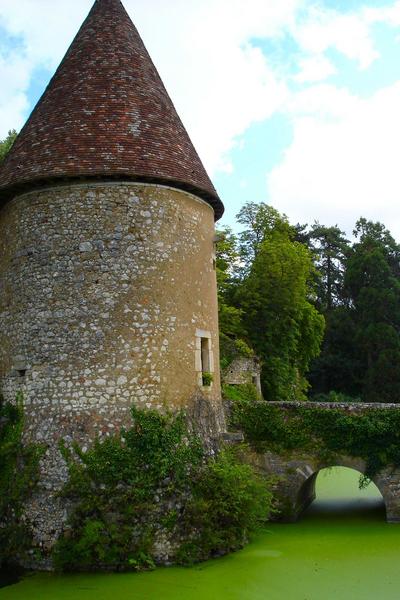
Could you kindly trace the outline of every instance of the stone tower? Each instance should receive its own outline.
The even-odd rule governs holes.
[[[0,387],[5,397],[12,400],[19,389],[24,393],[28,438],[44,442],[49,447],[43,468],[47,497],[34,506],[36,529],[49,530],[45,515],[51,495],[65,475],[56,444],[60,437],[89,443],[97,435],[107,435],[129,421],[130,406],[177,409],[183,407],[209,419],[209,430],[215,433],[223,427],[219,374],[217,305],[214,247],[214,221],[223,214],[222,204],[199,159],[135,27],[119,0],[97,0],[0,170]]]

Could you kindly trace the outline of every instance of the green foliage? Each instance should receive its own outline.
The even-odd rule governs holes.
[[[63,493],[77,503],[71,518],[70,529],[57,544],[54,557],[56,566],[63,570],[98,568],[108,568],[126,570],[145,567],[153,563],[150,553],[155,531],[161,493],[165,502],[186,491],[187,483],[201,465],[203,456],[202,449],[197,439],[188,436],[183,415],[175,417],[171,414],[163,415],[156,411],[141,411],[132,407],[133,428],[101,441],[97,440],[89,452],[83,453],[78,446],[74,445],[75,456],[63,446],[62,451],[68,462],[70,473],[70,479]]]
[[[63,446],[62,451],[69,465],[70,479],[63,493],[72,501],[75,507],[70,518],[69,527],[57,543],[54,554],[55,565],[62,570],[108,569],[117,570],[136,570],[154,567],[153,546],[156,534],[161,528],[174,539],[181,540],[185,547],[175,559],[186,562],[208,556],[210,552],[224,552],[235,547],[234,539],[241,543],[252,525],[258,506],[246,506],[245,510],[240,508],[248,499],[245,494],[246,482],[253,495],[254,478],[249,470],[222,455],[214,459],[208,458],[198,439],[187,431],[184,415],[161,414],[156,411],[145,411],[132,408],[133,427],[103,441],[98,441],[84,454],[76,444],[72,452]],[[216,485],[218,478],[228,478],[236,467],[238,474],[242,473],[242,485],[235,496],[234,490],[228,489],[224,498],[222,489]],[[220,509],[236,515],[231,522],[218,521],[211,512],[218,502],[223,502]],[[194,539],[198,545],[196,557],[188,548]],[[201,516],[196,514],[200,505],[204,508]],[[189,519],[189,514],[196,517],[196,524]],[[261,500],[254,496],[255,505]],[[263,506],[267,514],[268,502]],[[215,537],[210,541],[211,529]]]
[[[245,334],[242,319],[242,310],[235,305],[235,297],[238,287],[241,267],[239,251],[237,245],[237,239],[230,229],[226,227],[222,230],[217,231],[216,268],[218,292],[219,326],[220,336],[220,360],[222,369],[226,368],[236,356],[241,355],[245,351],[251,352],[246,343],[241,339]]]
[[[329,227],[316,223],[307,229],[306,225],[290,225],[286,217],[267,204],[248,202],[236,216],[243,229],[236,237],[231,230],[224,230],[217,252],[217,275],[219,288],[221,367],[226,368],[235,357],[234,342],[242,339],[260,358],[262,367],[261,380],[264,397],[269,400],[304,399],[311,383],[311,397],[332,391],[369,402],[398,402],[400,397],[400,258],[400,247],[382,223],[358,219],[353,234],[357,240],[351,245],[337,226]]]
[[[312,304],[317,276],[313,266],[311,253],[305,245],[294,240],[310,238],[304,231],[305,226],[290,227],[286,216],[281,214],[271,206],[249,202],[239,212],[236,219],[245,228],[236,238],[229,229],[221,232],[217,250],[217,277],[219,294],[220,344],[221,368],[225,369],[237,355],[243,355],[244,346],[253,349],[261,361],[261,380],[264,396],[268,399],[280,400],[291,398],[303,398],[308,386],[306,375],[311,360],[319,354],[324,328],[324,320]],[[239,339],[242,347],[239,352],[234,348]]]
[[[193,487],[193,494],[184,511],[183,519],[187,527],[194,528],[195,534],[188,541],[183,543],[178,554],[178,561],[184,564],[188,564],[237,549],[246,543],[249,535],[262,523],[267,520],[271,503],[271,495],[268,491],[265,480],[255,474],[249,465],[241,464],[233,452],[225,450],[219,454],[216,460],[210,461],[197,478]]]
[[[234,296],[238,281],[240,266],[240,259],[236,237],[232,232],[230,228],[227,227],[216,232],[218,241],[216,249],[216,270],[218,289],[219,322],[221,334],[234,338],[243,335],[243,328],[241,319],[242,311],[234,305]]]
[[[260,397],[257,390],[256,386],[253,384],[248,383],[248,384],[231,385],[225,384],[222,389],[224,399],[225,399],[231,402],[256,402],[260,400]]]
[[[220,335],[220,360],[221,370],[225,369],[232,363],[235,358],[243,357],[248,358],[254,357],[254,352],[248,345],[244,340],[239,338],[235,339],[230,338],[221,332]]]
[[[241,339],[237,339],[236,341],[235,339],[235,348],[238,356],[249,358],[251,358],[254,356],[254,352],[252,348],[249,347],[245,341]]]
[[[369,410],[364,413],[346,413],[338,409],[294,405],[283,408],[263,402],[254,403],[249,398],[233,404],[232,424],[244,432],[247,440],[259,451],[271,450],[280,453],[289,451],[318,453],[318,455],[328,460],[335,455],[340,454],[356,457],[360,457],[366,461],[366,477],[371,478],[383,468],[389,466],[400,467],[400,412],[396,410],[382,409]]]
[[[347,293],[351,299],[351,315],[354,326],[354,343],[359,359],[358,377],[360,392],[365,401],[397,402],[400,396],[400,371],[398,367],[400,363],[400,283],[398,271],[399,251],[393,239],[381,224],[360,220],[357,225],[360,241],[354,245],[348,261],[344,285]]]
[[[268,400],[302,399],[308,386],[305,375],[311,359],[318,354],[323,335],[324,320],[309,301],[312,292],[311,285],[313,266],[309,251],[301,244],[291,240],[288,232],[277,230],[269,234],[260,245],[248,275],[242,284],[241,295],[241,303],[244,313],[244,323],[252,346],[262,361],[262,384],[264,397]]]
[[[9,130],[8,135],[4,140],[0,140],[0,164],[5,158],[12,146],[17,136],[17,132],[14,130]]]
[[[400,292],[400,248],[383,224],[359,218],[353,232],[356,239],[351,248],[338,228],[326,228],[318,224],[311,229],[311,238],[315,240],[314,250],[317,257],[317,265],[321,275],[318,296],[318,301],[325,315],[327,327],[321,355],[313,362],[310,375],[313,397],[321,393],[326,394],[332,390],[370,402],[398,402],[400,397]]]
[[[236,216],[237,220],[240,224],[245,226],[244,230],[239,234],[239,242],[240,256],[246,272],[250,270],[251,266],[267,236],[274,232],[278,232],[287,237],[293,237],[294,231],[289,224],[286,215],[282,215],[275,209],[271,206],[264,203],[247,202],[242,208]]]
[[[213,380],[213,374],[209,372],[203,372],[202,375],[202,382],[203,386],[210,386]]]
[[[17,558],[23,556],[26,551],[31,548],[32,542],[29,525],[22,520],[23,511],[25,502],[37,484],[39,473],[39,462],[44,450],[37,445],[29,444],[23,444],[22,437],[24,422],[22,397],[18,395],[16,404],[5,402],[0,396],[0,564],[15,562]]]
[[[322,393],[326,394],[333,390],[346,395],[360,398],[361,393],[360,378],[362,371],[362,362],[355,343],[356,327],[353,317],[353,311],[344,305],[333,308],[326,316],[326,331],[321,354],[312,364],[309,379],[312,387],[311,392],[312,397]]]
[[[313,397],[313,401],[318,402],[343,403],[355,403],[360,402],[360,398],[356,397],[349,396],[345,394],[331,390],[328,394],[318,394]]]
[[[340,305],[343,301],[343,283],[346,258],[349,252],[349,243],[344,234],[337,226],[330,227],[326,227],[316,222],[311,228],[310,237],[314,254],[316,258],[317,269],[320,276],[317,280],[317,303],[319,308],[328,312],[335,306]]]

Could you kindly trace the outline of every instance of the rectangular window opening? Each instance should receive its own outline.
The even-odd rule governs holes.
[[[202,380],[203,386],[210,386],[212,381],[212,375],[210,372],[210,339],[202,337],[201,340],[201,360]]]

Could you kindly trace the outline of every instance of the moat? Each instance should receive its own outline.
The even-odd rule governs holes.
[[[61,576],[45,574],[31,575],[14,585],[0,589],[0,598],[6,600],[21,600],[27,598],[31,600],[128,600],[284,600],[375,600],[379,597],[388,600],[397,600],[400,583],[400,573],[398,565],[400,526],[385,523],[385,508],[378,490],[371,485],[366,490],[358,491],[358,472],[343,468],[320,473],[317,482],[317,499],[297,524],[271,524],[258,534],[248,546],[241,551],[221,559],[206,562],[191,568],[163,568],[153,572],[138,574],[65,575]]]

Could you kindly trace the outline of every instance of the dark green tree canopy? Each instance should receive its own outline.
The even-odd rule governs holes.
[[[224,360],[228,340],[243,341],[257,353],[262,363],[262,381],[264,393],[267,399],[301,398],[308,386],[305,377],[311,358],[318,354],[324,325],[323,317],[318,314],[311,301],[314,297],[313,282],[315,275],[311,253],[304,244],[295,241],[299,231],[290,225],[286,217],[270,206],[263,204],[248,203],[238,212],[238,221],[244,228],[236,238],[231,231],[225,231],[218,248],[217,273],[219,288],[220,334],[222,355]]]
[[[250,202],[245,204],[236,216],[238,222],[245,227],[238,237],[239,241],[239,249],[244,266],[248,269],[255,258],[266,236],[273,231],[282,231],[288,234],[293,231],[285,215],[281,215],[276,209],[264,203],[256,203]]]
[[[355,224],[353,243],[339,227],[315,223],[310,227],[303,224],[291,225],[286,217],[269,205],[250,202],[236,216],[243,230],[236,236],[230,231],[226,232],[218,254],[218,271],[221,331],[221,348],[227,347],[234,340],[244,340],[258,355],[262,362],[262,381],[266,399],[302,398],[307,390],[307,376],[311,384],[310,396],[335,393],[366,401],[400,402],[400,247],[383,223],[360,218]],[[322,312],[326,326],[320,355],[320,348],[324,322],[318,311]]]
[[[241,295],[245,326],[252,345],[262,360],[263,366],[262,374],[263,392],[267,400],[282,400],[302,398],[308,386],[305,377],[311,359],[318,354],[324,330],[324,320],[309,300],[312,295],[311,285],[313,266],[310,253],[303,245],[290,239],[289,233],[279,229],[266,236],[258,251],[248,276],[243,283]]]
[[[316,222],[311,228],[309,236],[316,259],[316,265],[320,276],[317,283],[318,297],[318,305],[323,310],[329,311],[335,306],[340,305],[343,301],[343,296],[342,292],[346,258],[349,251],[349,243],[344,234],[337,226],[330,227],[326,227]]]
[[[312,365],[311,381],[314,393],[337,391],[372,402],[400,402],[400,296],[399,247],[391,234],[382,223],[369,221],[361,217],[357,222],[353,233],[356,239],[352,245],[347,247],[342,264],[341,278],[337,280],[340,292],[340,305],[326,306],[327,328],[321,356]]]

